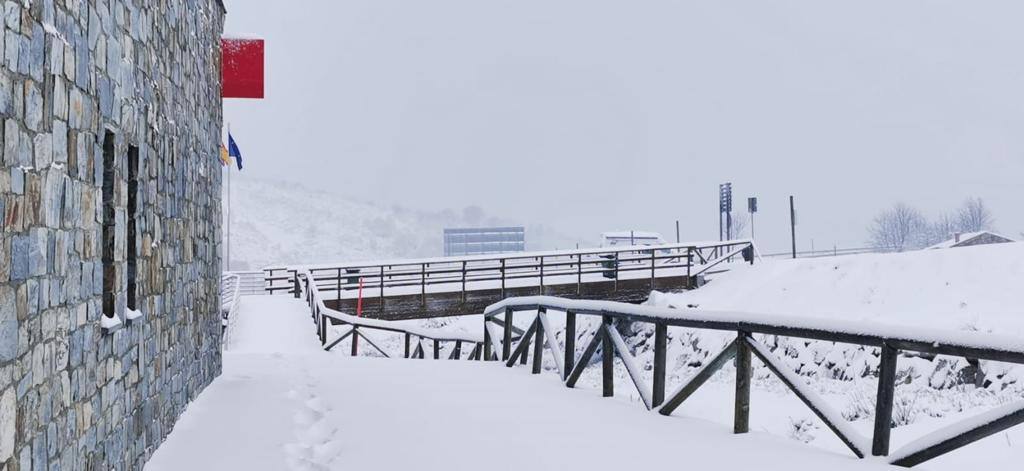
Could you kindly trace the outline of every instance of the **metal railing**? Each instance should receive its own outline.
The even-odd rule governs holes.
[[[891,251],[883,249],[871,247],[857,247],[853,248],[840,248],[822,249],[799,251],[796,252],[796,258],[815,258],[872,253],[886,253]],[[764,254],[760,254],[760,258],[793,258],[793,253],[789,251],[787,252],[781,252]]]
[[[1024,364],[1024,339],[972,332],[950,332],[921,328],[911,333],[884,326],[873,326],[855,322],[774,316],[770,318],[744,313],[658,308],[603,301],[570,300],[544,296],[506,299],[489,307],[484,314],[484,358],[489,361],[500,359],[510,367],[518,363],[526,364],[533,346],[532,374],[541,373],[544,349],[549,350],[565,386],[573,388],[597,350],[601,348],[602,388],[605,397],[614,394],[613,355],[619,356],[647,408],[668,416],[729,361],[735,359],[736,371],[734,433],[746,433],[749,429],[750,387],[753,370],[751,360],[756,355],[857,457],[888,456],[888,463],[905,467],[913,466],[1024,422],[1024,401],[1008,404],[988,413],[950,425],[889,454],[897,360],[902,352],[951,355],[969,358]],[[873,433],[871,440],[862,436],[768,348],[754,334],[774,335],[861,345],[880,348],[880,367]],[[666,397],[667,331],[668,326],[735,332],[736,339]],[[641,322],[655,325],[653,383],[649,387],[641,376],[641,371],[616,326],[619,322]],[[580,356],[576,355],[576,316],[590,316],[601,320],[599,325]],[[511,328],[515,314],[524,311],[537,311],[530,325],[516,345]],[[565,348],[561,349],[549,318],[551,312],[563,312],[565,317]]]
[[[576,285],[578,295],[586,282],[649,279],[653,290],[657,278],[664,276],[684,276],[691,279],[720,270],[724,262],[741,259],[753,263],[753,243],[748,240],[607,248],[512,254],[500,256],[472,256],[324,266],[268,268],[264,270],[268,291],[272,293],[286,292],[295,293],[300,272],[308,272],[320,292],[333,292],[334,300],[353,295],[362,286],[364,297],[383,299],[392,294],[419,294],[425,303],[427,294],[437,292],[461,292],[464,301],[466,291],[484,288],[499,289],[503,298],[508,287],[536,286],[538,294],[544,294],[546,288],[557,285]]]

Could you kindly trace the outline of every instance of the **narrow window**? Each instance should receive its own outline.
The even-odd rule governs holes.
[[[104,315],[112,319],[115,315],[115,289],[116,271],[114,262],[115,216],[114,180],[116,175],[114,161],[115,146],[113,132],[106,131],[103,143],[103,171],[102,194],[103,217],[102,236],[103,292],[102,302]]]
[[[127,308],[136,311],[137,287],[137,253],[136,238],[138,210],[137,205],[138,183],[139,148],[131,146],[128,153],[127,216]]]

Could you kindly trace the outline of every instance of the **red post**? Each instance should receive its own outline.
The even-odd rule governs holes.
[[[361,276],[359,279],[358,289],[357,308],[357,317],[361,317],[362,310],[363,290],[363,284],[364,280]]]
[[[357,309],[357,317],[361,317],[362,310],[363,292],[363,279],[364,278],[360,277],[358,286]],[[353,331],[352,340],[352,355],[354,356],[358,354],[358,336]],[[355,327],[353,325],[353,330]]]

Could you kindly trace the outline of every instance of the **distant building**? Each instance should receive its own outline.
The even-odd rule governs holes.
[[[455,256],[520,252],[525,251],[525,227],[492,227],[488,228],[444,228],[444,256]]]
[[[929,249],[947,248],[973,246],[1015,242],[1015,240],[989,231],[978,231],[980,232],[962,233],[955,234],[953,238],[930,247]]]
[[[663,245],[667,243],[660,234],[656,232],[636,231],[616,231],[612,232],[605,232],[601,234],[603,247],[626,246],[643,245]]]

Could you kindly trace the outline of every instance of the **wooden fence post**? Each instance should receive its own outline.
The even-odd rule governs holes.
[[[687,261],[686,289],[693,289],[695,283],[692,282],[692,261],[693,263],[692,248],[687,246],[687,255],[686,253]]]
[[[466,288],[467,266],[467,262],[463,260],[462,264],[461,279],[461,286],[462,290],[461,295],[461,302],[464,303],[466,302]]]
[[[610,316],[604,316],[601,327],[602,343],[602,397],[610,397],[614,396],[614,363],[614,347],[610,335],[606,329],[614,328],[612,324],[612,320]]]
[[[581,295],[582,275],[582,254],[577,254],[577,296]]]
[[[538,319],[536,322],[534,345],[534,355],[532,367],[532,374],[538,374],[542,371],[543,349],[545,341],[544,332],[544,323],[540,321],[539,317],[547,311],[543,308],[538,308]]]
[[[426,283],[425,284],[426,274],[426,264],[421,264],[421,306],[426,307],[426,293],[425,289]]]
[[[576,313],[571,311],[566,311],[565,349],[564,354],[564,374],[563,381],[567,380],[575,365],[575,348],[576,326]]]
[[[505,309],[503,332],[502,354],[501,361],[507,361],[511,352],[513,317],[513,310],[510,306]]]
[[[438,360],[439,360],[440,356],[440,347],[439,340],[435,339],[433,341],[433,359]]]
[[[666,375],[667,331],[667,324],[660,322],[655,325],[654,363],[653,368],[653,375],[652,408],[656,408],[664,402]]]
[[[404,334],[404,358],[409,358],[410,354],[410,347],[411,335],[407,332],[405,333]]]
[[[483,361],[492,361],[491,355],[492,347],[492,342],[487,324],[489,321],[485,316],[484,325],[484,334],[483,357]]]
[[[527,365],[530,351],[530,344],[532,340],[528,330],[521,338],[520,342],[521,344],[525,343],[525,346],[520,357],[520,365]],[[539,324],[539,319],[535,320],[534,324]]]
[[[319,315],[321,327],[320,325],[320,334],[322,346],[326,345],[327,341],[328,322],[326,317],[321,313]]]
[[[384,268],[383,264],[380,268],[380,272],[379,301],[379,309],[382,315],[385,309],[384,288],[385,277],[384,274]]]
[[[751,335],[747,332],[739,331],[737,335],[736,370],[736,383],[734,417],[734,433],[739,434],[747,433],[749,429],[750,389],[752,374],[752,366],[751,349],[745,338]]]
[[[889,447],[895,384],[895,378],[897,363],[897,359],[899,351],[887,343],[882,343],[879,369],[879,378],[876,402],[874,429],[872,444],[872,456],[887,456],[889,452]]]
[[[650,289],[653,290],[655,289],[655,281],[656,277],[655,273],[656,265],[656,250],[651,249],[651,272]]]

